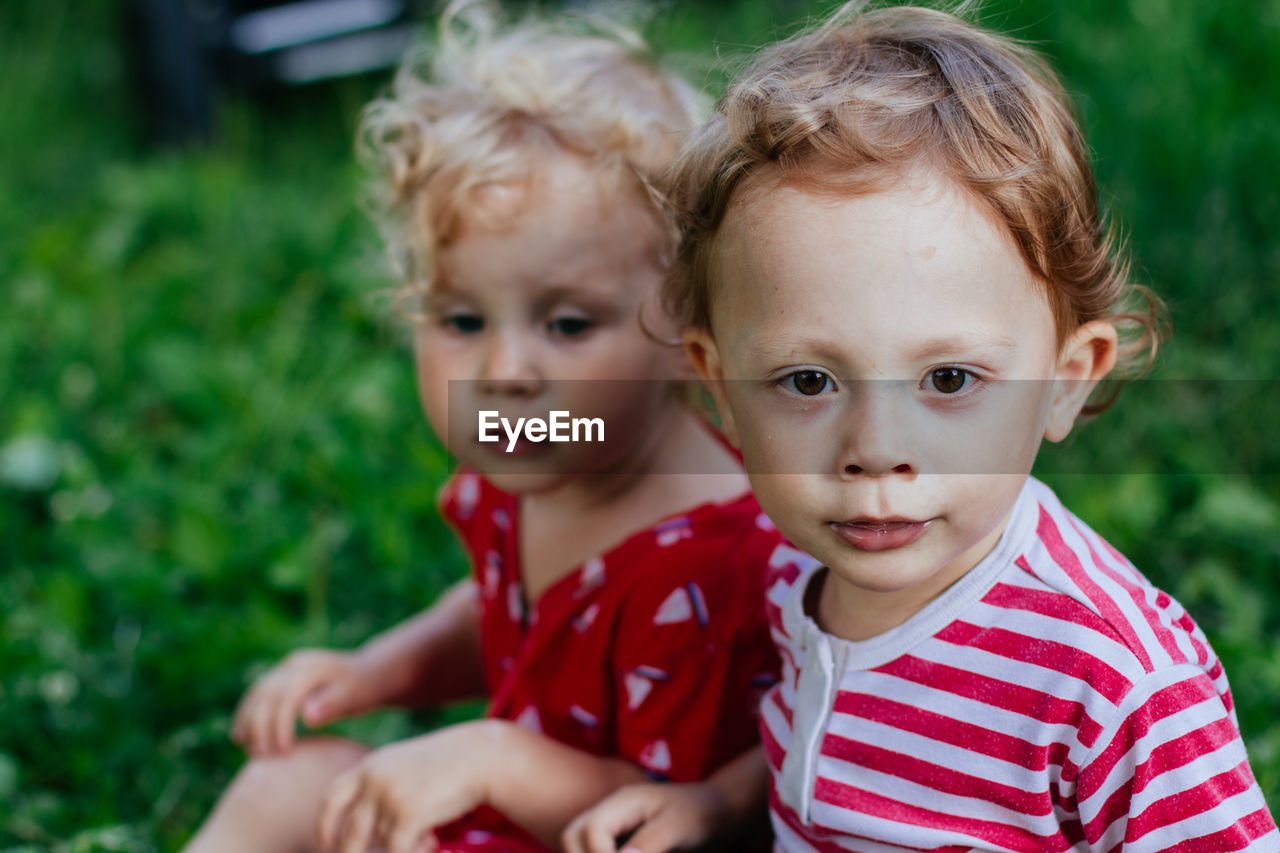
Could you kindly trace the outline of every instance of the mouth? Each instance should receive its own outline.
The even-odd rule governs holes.
[[[932,520],[919,521],[901,518],[871,518],[861,517],[843,522],[829,522],[830,528],[848,544],[860,551],[875,552],[897,549],[910,544],[921,536]]]

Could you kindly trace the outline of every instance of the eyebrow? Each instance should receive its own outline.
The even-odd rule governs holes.
[[[588,309],[595,311],[603,310],[612,301],[609,289],[589,279],[576,284],[565,281],[541,284],[527,282],[518,286],[532,288],[531,303],[534,313],[546,312],[562,302],[577,303]],[[423,307],[429,311],[460,302],[467,303],[475,301],[464,289],[453,286],[446,278],[440,278],[423,297]]]
[[[840,348],[823,339],[806,337],[780,338],[773,337],[753,342],[750,348],[751,354],[766,361],[782,361],[795,357],[797,353],[811,354],[823,358],[840,359]]]
[[[926,339],[912,349],[911,354],[918,359],[941,353],[963,353],[1000,354],[1015,349],[1018,343],[1015,339],[1001,335],[990,335],[979,333]]]
[[[535,300],[538,304],[553,304],[561,301],[584,298],[595,300],[607,298],[610,292],[610,288],[602,286],[597,281],[583,281],[578,283],[559,282],[543,284],[534,288]]]
[[[449,285],[447,281],[442,279],[434,282],[422,294],[422,304],[424,308],[436,308],[444,304],[465,299],[465,295],[455,288]]]
[[[999,356],[1016,349],[1018,341],[1006,336],[974,333],[972,334],[929,338],[912,347],[907,356],[914,360],[949,356],[966,358]],[[759,355],[769,359],[786,359],[798,351],[839,359],[843,356],[839,344],[824,338],[800,336],[792,338],[775,338],[759,342],[753,349]]]

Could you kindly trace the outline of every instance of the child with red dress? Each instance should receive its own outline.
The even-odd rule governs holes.
[[[483,7],[455,2],[444,16],[438,52],[427,74],[407,65],[392,95],[369,107],[362,135],[387,188],[388,238],[399,259],[414,320],[416,369],[425,416],[462,465],[441,491],[441,512],[465,545],[473,570],[428,610],[349,652],[304,649],[256,681],[237,710],[234,735],[252,754],[188,851],[423,850],[529,853],[551,849],[570,818],[622,785],[648,779],[698,781],[758,741],[755,708],[778,670],[763,607],[765,569],[782,541],[752,498],[738,457],[684,401],[679,387],[687,369],[681,349],[658,341],[675,333],[654,305],[674,235],[649,191],[696,120],[697,97],[638,50],[634,37],[614,25],[591,33],[533,20],[504,30]],[[311,727],[387,705],[422,706],[478,695],[489,697],[486,717],[373,750],[336,738],[294,736],[297,721]],[[559,411],[603,424],[597,439],[552,443],[532,432],[483,442],[482,418],[518,423]]]

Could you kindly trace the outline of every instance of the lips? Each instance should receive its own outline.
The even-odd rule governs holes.
[[[834,532],[855,549],[868,552],[876,552],[897,549],[910,544],[923,534],[930,521],[917,521],[899,518],[879,519],[862,518],[844,522],[831,522],[830,526]]]

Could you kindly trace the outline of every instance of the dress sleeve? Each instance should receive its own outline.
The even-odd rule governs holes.
[[[481,506],[484,496],[485,484],[480,476],[476,472],[463,468],[456,471],[446,480],[437,493],[436,500],[437,509],[441,516],[454,530],[464,542],[469,541],[469,534],[480,516]]]
[[[1227,701],[1200,667],[1188,664],[1155,671],[1134,686],[1110,725],[1101,732],[1080,772],[1077,785],[1079,815],[1090,850],[1163,851],[1280,851],[1280,836],[1249,765],[1244,744]]]
[[[632,591],[620,613],[614,649],[617,754],[636,762],[655,778],[682,782],[701,779],[758,742],[757,714],[760,697],[777,679],[778,663],[765,620],[763,580],[770,548],[744,546],[741,541],[730,547],[689,547],[666,555],[660,570]]]

